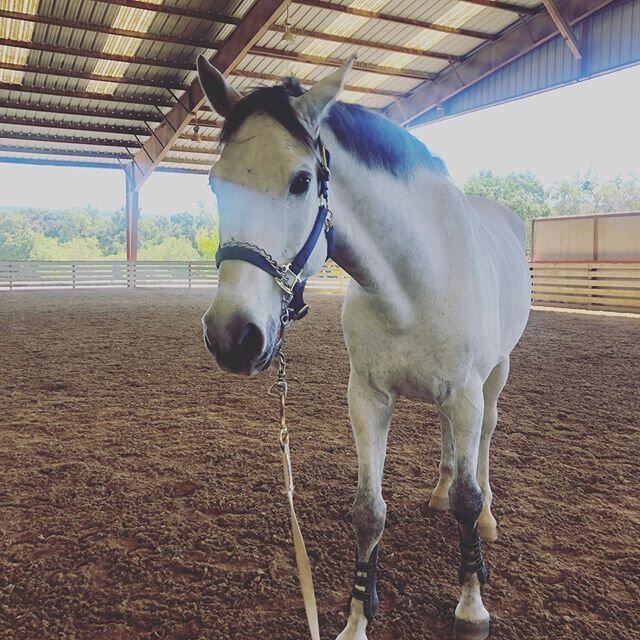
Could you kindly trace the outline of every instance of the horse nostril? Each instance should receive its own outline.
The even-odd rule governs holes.
[[[254,323],[248,323],[243,329],[237,343],[239,349],[246,355],[253,356],[260,354],[262,352],[264,345],[264,338],[259,328]]]

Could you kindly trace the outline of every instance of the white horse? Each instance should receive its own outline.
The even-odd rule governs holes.
[[[497,400],[508,378],[510,353],[523,333],[529,315],[530,283],[524,249],[525,235],[522,222],[507,208],[482,198],[468,198],[453,185],[441,160],[403,129],[369,110],[336,101],[351,66],[351,61],[305,92],[292,80],[240,96],[203,57],[198,62],[200,81],[211,106],[225,119],[222,156],[211,171],[210,183],[219,203],[221,246],[242,251],[224,255],[215,299],[203,318],[205,342],[223,369],[251,376],[269,366],[277,350],[282,311],[282,292],[275,280],[304,244],[318,219],[318,190],[323,185],[323,147],[330,152],[331,179],[329,193],[335,231],[332,259],[352,276],[343,307],[342,324],[351,364],[348,394],[349,410],[358,456],[358,486],[352,513],[357,543],[357,566],[347,625],[337,640],[366,640],[366,626],[376,612],[375,568],[386,512],[381,486],[389,425],[398,395],[418,398],[435,405],[441,420],[442,444],[439,479],[429,505],[441,510],[450,508],[458,522],[461,551],[461,596],[455,611],[455,638],[479,640],[489,636],[489,616],[480,595],[488,574],[480,549],[480,539],[496,540],[496,522],[491,513],[492,494],[489,482],[489,445],[497,420]],[[320,271],[327,254],[328,237],[320,233],[300,275],[304,279]],[[253,260],[246,252],[261,256],[276,272]]]

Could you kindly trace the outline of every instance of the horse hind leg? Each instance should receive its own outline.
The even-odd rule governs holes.
[[[489,454],[491,438],[496,427],[498,415],[497,404],[499,396],[505,386],[509,371],[509,359],[507,358],[495,366],[483,386],[484,409],[478,459],[477,480],[482,492],[482,509],[478,521],[478,529],[483,540],[490,542],[497,540],[497,523],[491,512],[491,507],[493,496],[489,479]]]
[[[378,604],[376,588],[376,569],[378,553],[378,544],[383,532],[386,516],[386,505],[382,496],[382,479],[389,426],[395,402],[395,396],[372,387],[352,372],[349,383],[349,410],[358,457],[358,486],[353,508],[353,524],[356,537],[356,560],[354,584],[348,607],[349,615],[346,626],[336,640],[366,640],[366,629],[376,612]]]
[[[439,477],[438,482],[432,493],[429,503],[429,507],[438,511],[444,511],[449,510],[450,506],[449,499],[449,491],[453,478],[453,471],[454,455],[451,429],[451,425],[448,419],[443,415],[439,413],[441,425],[441,455],[439,467]]]

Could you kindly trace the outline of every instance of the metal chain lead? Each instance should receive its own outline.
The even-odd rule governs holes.
[[[286,380],[286,373],[287,363],[284,353],[282,349],[283,345],[283,338],[277,352],[277,356],[279,360],[278,372],[275,381],[269,389],[269,395],[279,397],[280,405],[280,418],[279,423],[280,429],[279,440],[282,448],[288,443],[288,430],[286,424],[286,399],[288,390],[288,386]]]

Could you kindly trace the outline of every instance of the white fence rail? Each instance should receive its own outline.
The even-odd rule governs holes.
[[[67,288],[126,287],[203,287],[217,285],[218,271],[214,262],[207,261],[191,262],[177,262],[141,261],[132,262],[84,261],[51,261],[47,262],[15,261],[13,262],[0,262],[0,290]],[[345,290],[349,277],[333,263],[328,263],[320,273],[309,280],[307,287],[316,290],[339,291]]]

